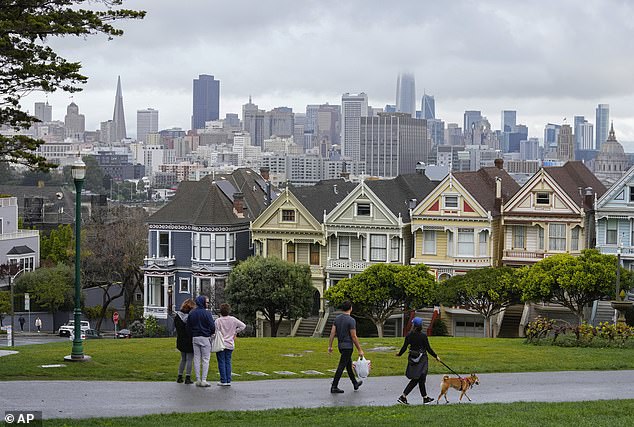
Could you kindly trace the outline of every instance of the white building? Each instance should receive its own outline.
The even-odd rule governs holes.
[[[341,147],[342,155],[347,158],[355,161],[359,160],[360,146],[360,118],[368,115],[368,96],[364,93],[353,94],[347,93],[342,94],[341,115]]]

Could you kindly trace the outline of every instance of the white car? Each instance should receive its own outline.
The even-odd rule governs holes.
[[[70,336],[75,333],[74,332],[74,320],[69,320],[68,322],[60,327],[58,331],[59,336]],[[88,329],[92,329],[88,321],[81,321],[81,325],[80,325],[82,332],[83,332]]]

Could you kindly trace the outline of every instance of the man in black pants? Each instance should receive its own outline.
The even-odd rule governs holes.
[[[365,356],[361,347],[356,332],[356,320],[350,316],[352,309],[352,305],[350,301],[345,301],[341,308],[344,313],[336,317],[330,333],[328,352],[332,353],[333,349],[332,347],[335,336],[337,336],[338,344],[338,349],[340,353],[340,359],[331,387],[331,393],[345,393],[337,386],[345,368],[356,392],[363,383],[356,379],[352,369],[352,361],[353,345],[356,347],[360,357]]]

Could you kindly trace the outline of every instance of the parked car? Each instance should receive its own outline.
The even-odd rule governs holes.
[[[69,336],[74,333],[74,320],[70,320],[60,327],[58,331],[59,336]],[[92,329],[89,322],[87,321],[81,321],[81,328],[82,332],[88,329]]]
[[[84,331],[83,330],[82,339],[99,339],[103,338],[102,334],[98,331],[94,329],[88,329]]]
[[[132,336],[131,331],[128,329],[122,329],[118,331],[116,335],[117,338],[131,338]]]

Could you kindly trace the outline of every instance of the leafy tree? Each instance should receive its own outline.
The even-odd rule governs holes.
[[[114,27],[112,23],[117,20],[142,18],[146,12],[114,8],[122,4],[124,0],[0,0],[0,123],[9,125],[16,130],[26,129],[39,120],[22,110],[20,103],[22,97],[34,91],[53,92],[58,89],[68,92],[76,92],[81,90],[80,84],[87,82],[87,77],[81,74],[81,63],[69,61],[56,53],[48,44],[51,37],[75,36],[84,38],[93,35],[102,34],[110,38],[122,35],[123,31]],[[0,162],[18,163],[45,171],[55,166],[36,154],[35,149],[44,142],[25,135],[0,136]]]
[[[98,193],[104,192],[104,173],[94,156],[88,155],[81,157],[86,166],[86,173],[84,181],[84,189]],[[70,185],[74,186],[72,175],[72,165],[68,165],[63,168],[64,181]]]
[[[435,291],[435,281],[428,268],[423,264],[416,265],[380,264],[374,264],[352,278],[342,280],[327,290],[325,296],[331,304],[338,305],[347,300],[352,301],[356,315],[370,319],[375,324],[379,338],[383,336],[383,327],[385,323],[391,316],[405,307],[416,308],[432,301]]]
[[[102,320],[106,316],[108,308],[112,301],[123,296],[126,313],[126,324],[129,320],[129,307],[132,303],[135,291],[143,286],[143,274],[140,268],[147,253],[147,230],[145,224],[147,215],[143,209],[120,206],[115,208],[100,210],[88,220],[83,228],[82,237],[82,250],[83,254],[82,265],[83,282],[85,288],[93,288],[98,287],[102,289],[102,314],[97,322],[96,329],[100,329]]]
[[[70,266],[60,264],[51,268],[41,268],[34,271],[25,273],[19,276],[15,283],[15,289],[19,292],[26,292],[30,293],[38,305],[52,313],[61,310],[70,310],[74,305],[74,270]]]
[[[520,302],[521,295],[514,276],[515,269],[506,267],[498,268],[483,268],[468,271],[465,275],[453,276],[439,285],[439,294],[441,302],[446,305],[456,305],[463,306],[467,309],[481,314],[485,319],[485,329],[488,337],[492,336],[490,319],[506,307]]]
[[[0,326],[2,326],[2,324],[3,320],[6,315],[10,314],[11,310],[10,293],[9,291],[0,291]]]
[[[258,310],[271,324],[271,335],[276,338],[279,326],[283,319],[293,319],[308,316],[312,305],[312,297],[314,289],[311,283],[311,277],[310,268],[306,265],[296,264],[274,258],[266,258],[254,256],[238,264],[232,271],[229,277],[225,291],[228,300],[239,315],[253,319]]]
[[[71,225],[67,224],[65,225],[60,225],[55,229],[51,230],[48,236],[42,236],[41,243],[41,258],[55,265],[61,263],[68,265],[72,265],[74,262],[74,243],[75,245],[74,233]]]
[[[583,319],[584,307],[595,300],[615,295],[616,265],[617,260],[615,256],[601,254],[597,249],[585,249],[578,258],[568,254],[559,254],[544,259],[529,267],[524,267],[519,273],[520,283],[523,301],[540,301],[551,302],[566,307],[578,315],[580,323]],[[621,276],[625,282],[629,282],[629,272],[621,266]]]

